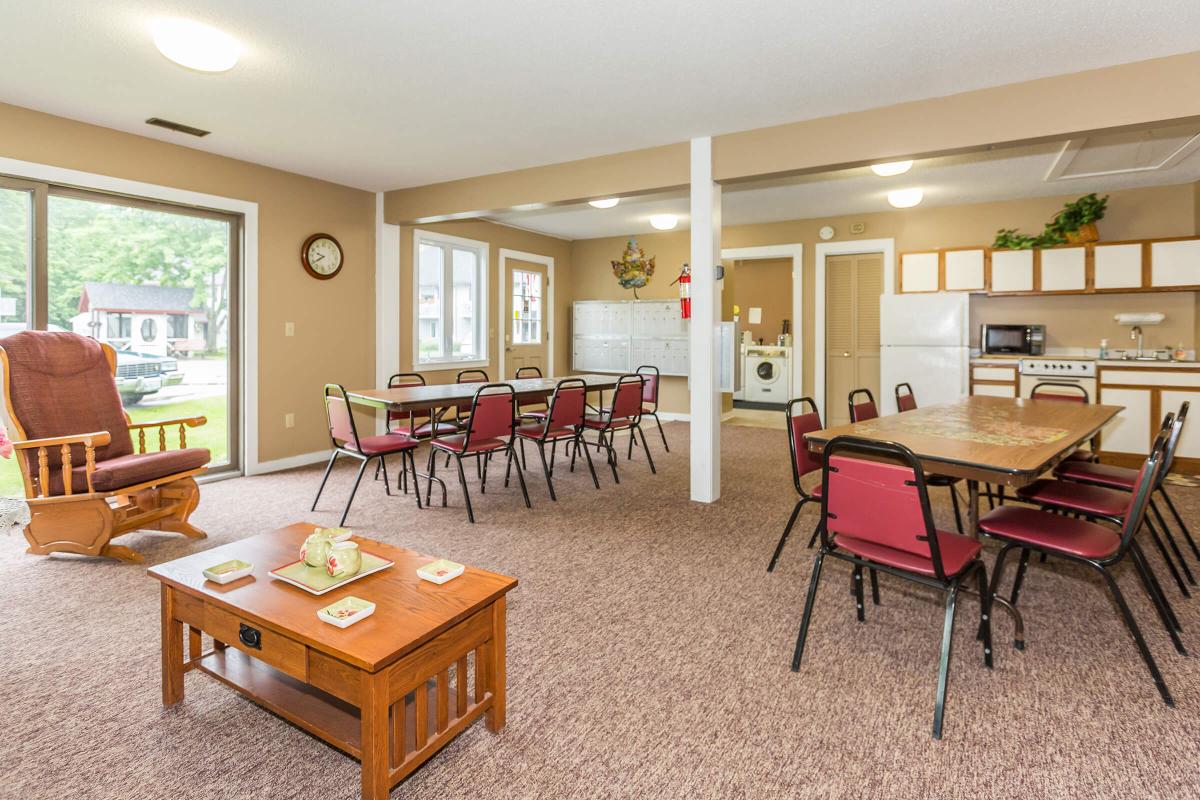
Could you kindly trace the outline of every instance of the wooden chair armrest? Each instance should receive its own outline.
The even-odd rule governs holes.
[[[12,442],[14,449],[21,450],[76,444],[82,444],[86,447],[95,447],[109,445],[111,438],[110,434],[106,431],[87,433]]]
[[[128,427],[131,433],[137,431],[137,445],[139,454],[146,452],[146,428],[158,428],[159,452],[167,450],[167,427],[178,427],[179,445],[180,449],[187,448],[186,428],[199,426],[208,422],[204,416],[198,416],[149,422],[135,423],[130,422]]]
[[[88,494],[93,492],[92,478],[95,467],[95,448],[109,444],[112,436],[106,431],[12,442],[15,450],[37,450],[37,482],[35,486],[30,470],[23,459],[20,464],[26,488],[27,497],[48,497],[50,492],[50,476],[49,449],[59,448],[59,457],[64,494],[69,497],[74,491],[72,470],[71,445],[83,445],[85,452],[85,477]]]

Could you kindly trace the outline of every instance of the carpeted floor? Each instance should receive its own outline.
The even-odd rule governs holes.
[[[603,472],[601,492],[581,473],[560,475],[556,505],[531,470],[532,511],[523,508],[517,490],[474,493],[479,524],[469,526],[455,485],[448,508],[417,512],[410,496],[385,497],[380,484],[364,484],[348,523],[364,535],[516,576],[521,584],[509,597],[509,725],[497,735],[476,724],[392,793],[396,798],[1179,798],[1200,796],[1200,661],[1175,654],[1132,574],[1123,569],[1121,582],[1178,703],[1173,710],[1163,706],[1107,595],[1094,577],[1072,567],[1033,564],[1022,597],[1028,645],[1023,653],[1011,648],[1011,624],[999,613],[995,670],[986,671],[973,636],[979,606],[969,597],[960,602],[944,740],[929,738],[943,605],[935,594],[882,575],[883,606],[869,606],[866,624],[856,623],[845,564],[833,562],[825,573],[804,666],[798,675],[788,669],[813,553],[803,547],[815,515],[806,511],[776,573],[764,567],[793,503],[784,431],[725,426],[723,500],[712,506],[688,502],[687,425],[670,423],[670,455],[651,437],[660,472],[652,477],[643,461],[621,462],[621,486]],[[138,566],[65,557],[25,556],[22,539],[0,539],[0,568],[8,612],[0,631],[0,752],[5,769],[0,796],[15,798],[357,798],[358,764],[197,672],[186,676],[186,702],[168,711],[159,704],[158,585]],[[301,520],[334,525],[352,476],[349,466],[336,472],[317,513],[307,511],[321,471],[317,467],[207,485],[194,521],[211,535],[200,543],[165,534],[136,534],[126,540],[154,563]],[[1169,586],[1189,647],[1200,653],[1200,598],[1185,601]],[[1200,491],[1179,487],[1171,491],[1200,529]]]

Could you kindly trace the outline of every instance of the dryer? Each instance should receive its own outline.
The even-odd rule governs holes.
[[[775,404],[781,406],[785,405],[790,398],[792,378],[791,373],[791,347],[753,345],[746,348],[744,375],[744,400],[750,402]]]

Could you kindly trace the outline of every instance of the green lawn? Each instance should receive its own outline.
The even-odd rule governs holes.
[[[184,417],[205,416],[208,423],[199,427],[186,429],[188,447],[207,447],[212,453],[212,464],[219,464],[228,460],[228,436],[226,398],[218,396],[190,400],[150,407],[135,406],[127,410],[135,422],[147,422]],[[24,491],[15,455],[11,460],[0,459],[0,496],[24,497]],[[158,450],[158,429],[147,429],[147,451]],[[178,427],[168,429],[167,443],[170,450],[178,447]],[[58,465],[57,453],[50,453],[51,469]],[[137,448],[136,434],[134,434],[134,448]]]

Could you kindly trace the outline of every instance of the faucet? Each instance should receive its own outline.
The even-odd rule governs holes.
[[[1137,341],[1137,352],[1135,358],[1140,360],[1143,356],[1143,333],[1141,327],[1136,325],[1131,327],[1131,340],[1136,339]]]

